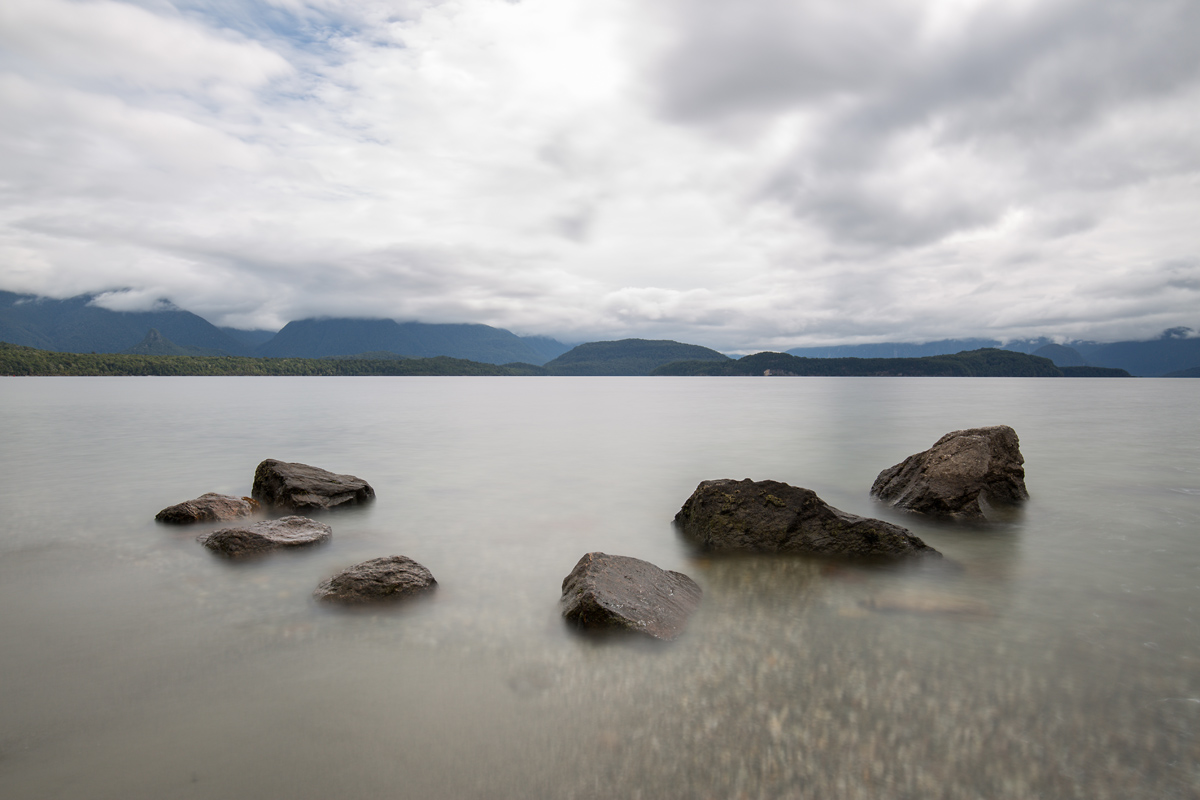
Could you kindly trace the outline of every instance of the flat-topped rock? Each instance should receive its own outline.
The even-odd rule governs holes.
[[[912,455],[900,463],[880,472],[871,489],[872,495],[898,508],[941,518],[980,521],[986,519],[979,501],[1012,506],[1027,500],[1029,496],[1024,481],[1024,462],[1016,432],[1010,426],[997,426],[953,431],[943,436],[928,450]]]
[[[259,508],[259,503],[251,497],[238,497],[209,492],[197,498],[164,508],[154,517],[158,522],[174,524],[188,524],[200,522],[227,521],[248,516]]]
[[[702,549],[719,552],[793,553],[845,557],[893,558],[913,556],[941,556],[936,551],[906,529],[885,521],[857,516],[829,506],[811,490],[776,481],[764,481],[721,479],[701,482],[675,517],[675,524],[686,537]]]
[[[327,541],[331,538],[332,530],[328,525],[300,516],[289,516],[279,519],[259,522],[248,526],[219,529],[199,536],[198,541],[206,547],[228,557],[239,557],[257,554],[280,548],[309,546]]]
[[[308,511],[329,509],[368,502],[375,498],[375,492],[367,482],[353,475],[336,474],[323,469],[303,464],[267,459],[259,464],[255,472],[252,495],[268,508]]]
[[[357,564],[320,583],[313,594],[318,600],[349,604],[354,604],[398,600],[429,591],[438,584],[427,568],[406,556],[397,555],[377,558]]]
[[[665,640],[675,639],[682,632],[690,615],[700,603],[702,590],[692,579],[681,573],[663,570],[648,562],[631,557],[592,552],[583,556],[563,582],[561,602],[563,617],[582,628],[596,630],[628,630]]]

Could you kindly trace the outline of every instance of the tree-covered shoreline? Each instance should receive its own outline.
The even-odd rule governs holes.
[[[229,356],[201,356],[62,353],[0,342],[0,376],[331,376],[549,376],[566,373],[529,364],[494,365],[443,356],[428,358],[366,357],[308,358],[264,358]],[[803,358],[781,353],[759,353],[736,360],[678,361],[662,365],[650,374],[662,376],[836,376],[1007,377],[1129,377],[1123,370],[1083,367],[1056,367],[1048,359],[1007,351],[984,349],[947,356],[889,359],[834,358],[828,359]],[[611,369],[590,374],[621,375]]]
[[[529,374],[538,368],[531,365],[500,366],[447,357],[395,359],[345,359],[265,358],[229,356],[169,356],[65,353],[48,351],[0,342],[0,375],[13,376],[334,376],[401,376],[472,375],[497,376]]]

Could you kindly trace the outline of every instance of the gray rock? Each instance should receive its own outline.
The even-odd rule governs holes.
[[[764,553],[793,553],[828,556],[890,558],[940,554],[906,529],[884,521],[856,516],[830,506],[810,490],[771,480],[762,481],[722,479],[702,481],[675,517],[675,523],[685,536],[703,549],[720,552],[741,551]]]
[[[367,482],[352,475],[337,474],[304,464],[267,459],[260,463],[256,469],[252,491],[252,495],[267,507],[300,510],[320,510],[368,502],[375,498],[375,492]]]
[[[986,519],[980,504],[981,497],[988,503],[1013,506],[1029,498],[1024,479],[1023,459],[1016,432],[1009,425],[954,431],[943,436],[928,450],[914,455],[880,473],[871,488],[872,495],[898,508],[942,518],[980,521]]]
[[[207,493],[195,499],[164,508],[155,517],[157,522],[176,524],[187,524],[199,522],[227,521],[250,515],[259,508],[259,503],[252,498],[223,495],[216,493]]]
[[[259,522],[245,527],[224,528],[198,536],[199,542],[210,549],[227,556],[234,557],[252,555],[279,548],[306,546],[324,542],[331,538],[332,530],[328,525],[300,516],[290,516],[279,519]]]
[[[681,573],[663,570],[648,562],[636,558],[593,552],[583,556],[562,584],[562,613],[565,618],[580,627],[588,629],[630,630],[665,640],[674,639],[682,632],[690,615],[700,603],[702,590],[692,579]]]
[[[435,587],[438,583],[427,568],[410,558],[400,555],[373,559],[353,566],[319,584],[313,595],[321,600],[352,604],[396,600],[425,592]]]

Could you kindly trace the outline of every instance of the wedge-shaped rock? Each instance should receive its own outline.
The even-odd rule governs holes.
[[[889,558],[940,554],[906,529],[884,521],[856,516],[830,506],[810,490],[771,480],[762,481],[722,479],[702,481],[675,517],[675,523],[686,537],[707,551],[744,551],[764,553],[793,553],[848,557],[882,557]]]
[[[265,507],[306,511],[328,509],[367,502],[375,498],[375,491],[367,482],[352,475],[336,474],[323,469],[303,464],[267,459],[260,463],[255,471],[252,493]]]
[[[227,521],[251,515],[259,506],[258,502],[248,497],[238,497],[213,493],[207,493],[197,498],[164,508],[155,517],[156,521],[164,523],[181,524],[216,521]]]
[[[967,520],[985,519],[980,503],[981,496],[986,502],[1012,506],[1022,502],[1029,497],[1024,480],[1024,462],[1016,432],[1009,426],[990,427],[953,431],[943,436],[928,450],[914,455],[880,473],[871,488],[872,495],[899,508],[936,517]]]
[[[329,526],[301,516],[289,516],[280,519],[259,522],[248,526],[219,529],[199,536],[198,541],[210,549],[227,556],[238,557],[257,554],[280,548],[307,546],[327,541],[332,536],[332,530]]]
[[[692,579],[681,573],[663,570],[653,564],[636,558],[593,552],[583,556],[562,584],[562,612],[565,618],[582,628],[590,629],[635,631],[658,639],[672,640],[682,633],[688,618],[700,602],[702,590]]]
[[[320,583],[313,595],[320,600],[351,604],[398,600],[428,591],[436,586],[437,582],[427,568],[408,557],[398,555],[373,559],[353,566]]]

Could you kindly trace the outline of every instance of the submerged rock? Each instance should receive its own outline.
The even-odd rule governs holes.
[[[336,474],[323,469],[299,463],[282,462],[274,459],[267,459],[260,463],[256,470],[251,494],[269,508],[283,508],[299,510],[318,510],[363,503],[375,499],[375,493],[372,487],[365,481],[352,475]]]
[[[245,527],[224,528],[201,535],[197,540],[206,547],[227,556],[236,557],[256,554],[279,548],[305,546],[324,542],[331,538],[332,530],[329,526],[301,516],[289,516],[280,519],[259,522]]]
[[[702,481],[675,517],[675,523],[685,536],[703,549],[715,551],[744,551],[764,553],[791,553],[851,557],[899,557],[940,554],[906,529],[884,521],[856,516],[828,505],[811,490],[772,480],[761,481],[722,479]]]
[[[259,503],[251,497],[238,497],[209,492],[195,499],[167,507],[160,511],[155,518],[157,522],[176,524],[187,524],[199,522],[226,521],[248,516],[259,508]]]
[[[321,600],[352,604],[396,600],[425,592],[435,587],[437,582],[427,568],[408,557],[398,555],[373,559],[353,566],[320,583],[314,593],[315,597]]]
[[[681,573],[663,570],[653,564],[636,558],[593,552],[583,556],[563,582],[561,603],[563,616],[581,628],[636,631],[658,639],[672,640],[682,633],[688,618],[700,602],[702,590],[692,579]]]
[[[872,495],[898,508],[943,518],[983,521],[984,515],[980,503],[981,496],[986,502],[1008,505],[1020,504],[1029,497],[1024,480],[1024,459],[1020,451],[1017,434],[1010,426],[989,427],[954,431],[943,436],[928,450],[912,455],[902,462],[880,472],[871,489]]]

